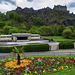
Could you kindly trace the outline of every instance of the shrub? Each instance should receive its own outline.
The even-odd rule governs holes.
[[[10,53],[14,47],[0,47],[0,53]]]
[[[59,49],[70,49],[74,48],[74,46],[73,42],[69,41],[65,41],[67,42],[60,42],[59,45]]]
[[[19,48],[24,46],[24,52],[38,52],[45,51],[49,51],[49,45],[47,44],[31,44],[27,45],[23,45],[15,46]],[[14,47],[0,47],[0,52],[3,53],[10,53]]]
[[[65,38],[71,38],[72,37],[72,33],[71,29],[67,28],[63,31],[62,36]]]

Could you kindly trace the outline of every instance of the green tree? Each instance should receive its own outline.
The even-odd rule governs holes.
[[[3,34],[3,29],[0,29],[0,34]]]
[[[51,35],[52,35],[52,28],[48,26],[47,27],[45,26],[41,26],[38,31],[39,31],[40,35],[48,35],[46,36]]]
[[[68,28],[70,28],[72,32],[73,32],[75,28],[73,27],[75,26],[68,26]]]
[[[57,36],[58,34],[58,30],[57,23],[54,27],[54,36]]]
[[[34,29],[33,31],[32,27],[28,32],[33,34],[36,33]]]
[[[5,22],[0,21],[0,29],[1,29],[5,26]]]
[[[75,30],[73,30],[72,37],[75,38]]]
[[[3,27],[3,30],[4,34],[9,34],[9,30],[13,27],[9,26],[7,26],[7,25]]]
[[[19,29],[15,27],[13,27],[13,28],[9,30],[9,34],[16,33],[20,32],[19,31]]]
[[[62,34],[64,38],[72,38],[72,32],[70,28],[66,28],[63,32],[63,34]]]
[[[26,29],[26,27],[24,23],[23,22],[20,26],[21,29]]]
[[[42,20],[40,20],[42,19],[38,17],[34,17],[33,20],[33,24],[37,26],[41,26],[44,25],[44,21]]]
[[[27,30],[24,30],[22,29],[18,31],[21,33],[27,33]]]
[[[14,47],[14,48],[10,54],[10,55],[14,55],[13,56],[17,53],[18,54],[17,57],[17,61],[18,59],[17,65],[20,65],[20,55],[23,55],[24,53],[24,49],[23,48],[25,47],[20,48]]]
[[[30,30],[32,27],[33,23],[31,22],[27,22],[29,23],[24,22],[26,27],[26,30]]]
[[[63,31],[65,28],[64,24],[63,26],[62,24],[60,27],[59,25],[58,31],[58,35],[61,36]]]
[[[19,22],[23,22],[24,20],[24,16],[22,15],[20,15],[13,11],[8,11],[6,14],[7,21],[8,20],[12,19],[15,20]]]

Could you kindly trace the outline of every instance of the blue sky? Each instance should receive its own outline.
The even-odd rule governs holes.
[[[45,7],[49,7],[53,9],[54,5],[66,5],[68,9],[70,12],[71,14],[73,12],[75,15],[75,0],[0,0],[0,10],[1,12],[5,12],[9,11],[14,10],[18,7],[16,6],[23,8],[28,7],[29,8],[33,7],[35,10],[40,9]]]

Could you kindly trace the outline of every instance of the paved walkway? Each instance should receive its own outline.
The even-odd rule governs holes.
[[[52,51],[40,52],[26,52],[25,51],[24,56],[44,56],[57,55],[75,55],[75,49],[66,49],[62,50]],[[0,53],[0,59],[12,57],[8,54],[10,53]]]
[[[22,45],[31,44],[35,44],[48,43],[50,41],[48,40],[39,40],[35,41],[31,41],[21,42],[0,42],[0,46],[11,46]]]

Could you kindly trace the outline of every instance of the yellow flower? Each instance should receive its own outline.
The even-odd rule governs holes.
[[[33,72],[36,73],[37,73],[37,71]]]
[[[59,69],[61,69],[60,67]]]
[[[63,65],[62,68],[63,70]]]
[[[20,65],[17,65],[17,60],[10,61],[5,63],[5,67],[14,68],[16,68],[25,67],[31,63],[31,61],[26,59],[22,59],[24,60],[20,60]]]
[[[67,68],[68,68],[68,66],[64,66]]]
[[[53,71],[57,71],[57,69],[53,69]]]
[[[42,71],[45,72],[45,70]]]
[[[40,71],[41,73],[41,70]]]

